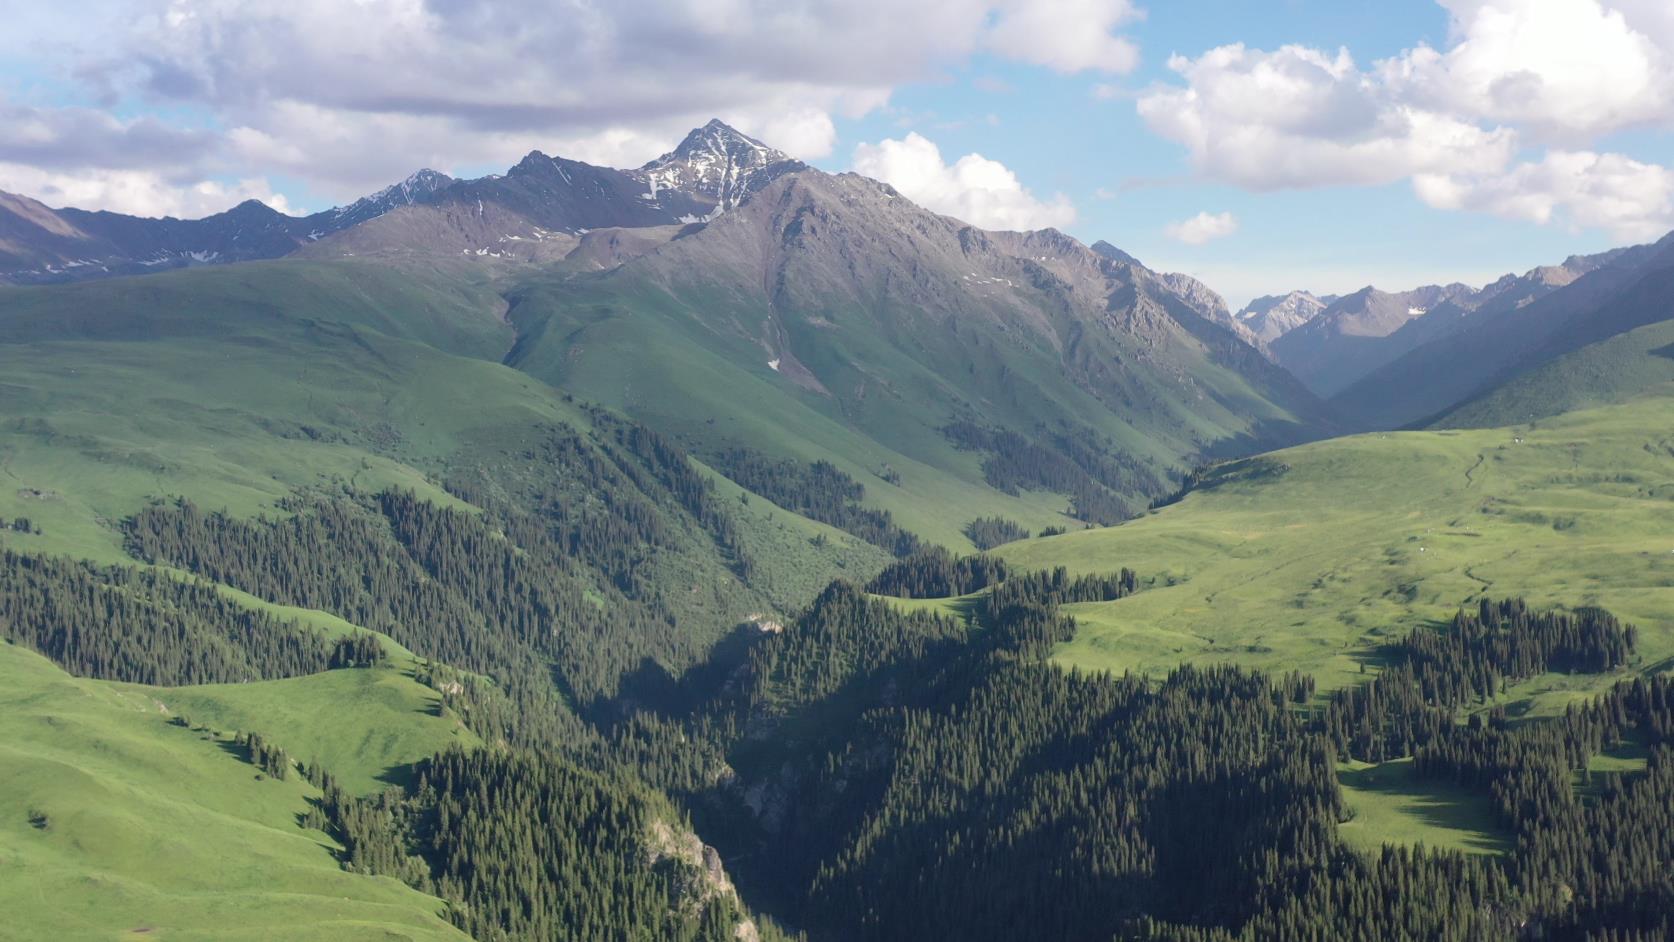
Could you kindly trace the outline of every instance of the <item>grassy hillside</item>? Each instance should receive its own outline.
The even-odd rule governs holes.
[[[1617,406],[1562,415],[1531,426],[1364,435],[1307,445],[1220,467],[1182,501],[1120,526],[1010,544],[995,551],[1016,565],[1102,572],[1126,565],[1158,580],[1151,588],[1118,602],[1065,606],[1078,619],[1079,633],[1054,653],[1058,663],[1090,669],[1160,674],[1175,664],[1232,662],[1276,672],[1299,670],[1315,675],[1323,691],[1363,682],[1380,669],[1379,646],[1419,624],[1444,619],[1481,597],[1523,596],[1539,607],[1603,606],[1640,627],[1639,668],[1666,669],[1674,656],[1674,444],[1665,422],[1674,394],[1666,391]],[[1342,836],[1361,847],[1419,842],[1477,853],[1503,851],[1509,838],[1494,826],[1487,795],[1419,781],[1401,762],[1343,768],[1344,798],[1353,815]],[[1551,716],[1613,683],[1614,675],[1546,675],[1520,684],[1503,698],[1513,717]]]
[[[1184,500],[1124,525],[1007,545],[996,552],[1018,565],[1102,572],[1126,565],[1160,580],[1156,586],[1119,602],[1072,606],[1082,630],[1056,654],[1062,664],[1157,673],[1178,662],[1235,662],[1276,671],[1297,669],[1315,674],[1324,690],[1356,682],[1377,666],[1375,651],[1382,638],[1428,619],[1442,619],[1481,596],[1524,596],[1535,606],[1600,605],[1639,625],[1645,664],[1674,657],[1674,440],[1666,431],[1670,398],[1655,397],[1605,409],[1572,413],[1528,427],[1361,435],[1308,445],[1221,467]],[[1577,692],[1555,677],[1542,703],[1565,703]]]
[[[603,403],[676,437],[701,456],[739,447],[804,461],[828,460],[867,485],[867,502],[891,512],[905,527],[954,548],[970,548],[959,527],[975,517],[1000,514],[1035,530],[1065,523],[1066,477],[997,490],[983,466],[987,450],[961,450],[946,429],[953,422],[1010,433],[1040,447],[1026,464],[1073,460],[1094,468],[1102,498],[1131,511],[1168,489],[1168,479],[1203,453],[1318,435],[1325,409],[1299,383],[1157,283],[1152,272],[1101,257],[1058,232],[985,233],[914,207],[887,188],[858,177],[810,172],[783,177],[735,212],[611,271],[592,275],[540,274],[507,291],[520,339],[505,361],[586,400]],[[1082,514],[1083,519],[1118,519],[1122,513]]]
[[[881,418],[905,431],[917,428],[909,443],[888,444],[854,426],[831,399],[800,389],[770,368],[757,345],[747,340],[713,336],[681,301],[634,288],[626,293],[576,297],[574,286],[556,283],[536,289],[517,311],[528,335],[512,360],[518,368],[590,401],[601,403],[678,437],[690,449],[736,445],[802,461],[829,460],[865,486],[867,504],[889,511],[902,526],[931,540],[966,550],[974,548],[959,530],[967,520],[998,513],[1034,529],[1075,523],[1063,515],[1067,502],[1059,495],[1026,492],[1013,498],[985,484],[979,454],[959,451],[940,434],[925,434],[920,406],[891,402],[900,409]],[[899,475],[899,483],[890,484],[878,476],[887,468]]]
[[[451,713],[443,714],[438,693],[412,680],[410,663],[396,668],[337,670],[284,680],[169,688],[114,684],[110,687],[130,697],[143,697],[192,723],[226,731],[253,730],[278,743],[300,762],[318,761],[336,776],[344,789],[366,795],[403,780],[408,765],[453,745],[474,746],[479,740]]]
[[[589,413],[539,381],[496,362],[513,339],[498,294],[450,269],[293,260],[49,288],[0,289],[0,519],[29,519],[39,533],[3,532],[0,539],[19,550],[65,554],[110,562],[125,558],[115,524],[154,501],[186,494],[201,506],[243,516],[270,512],[298,488],[347,486],[365,493],[400,486],[436,503],[460,505],[438,485],[455,468],[522,466],[532,480],[561,474],[531,461],[532,450],[554,426],[592,430]],[[849,536],[817,525],[802,539],[784,539],[785,525],[758,511],[736,521],[752,547],[766,560],[753,592],[740,592],[740,607],[800,605],[842,566],[876,567],[884,556]],[[660,554],[667,581],[729,578],[706,537],[691,533],[678,553]]]
[[[0,517],[29,517],[44,533],[18,546],[110,561],[121,554],[108,523],[135,512],[149,499],[187,493],[207,505],[250,515],[298,487],[338,481],[369,489],[402,485],[443,503],[450,500],[421,469],[488,436],[508,436],[532,422],[560,420],[569,413],[534,383],[486,362],[443,353],[425,341],[446,342],[486,353],[503,341],[490,294],[457,301],[451,280],[369,266],[270,263],[52,288],[0,289],[0,430]]]
[[[1674,382],[1674,322],[1664,322],[1642,327],[1580,349],[1531,370],[1481,396],[1454,408],[1436,421],[1436,427],[1484,427],[1534,421],[1565,412],[1620,402],[1642,394],[1668,395],[1667,385]]]
[[[442,904],[391,879],[354,875],[339,868],[330,837],[297,824],[314,790],[296,775],[282,782],[261,776],[224,740],[170,723],[158,698],[146,690],[70,677],[43,658],[16,646],[0,646],[0,857],[8,876],[0,884],[6,938],[305,939],[464,939],[440,914]],[[359,735],[400,739],[429,749],[445,744],[450,735],[415,715],[387,710],[392,698],[417,700],[413,682],[381,670],[370,684],[391,689],[369,698],[348,692],[357,679],[332,677],[340,719],[353,716]],[[277,703],[302,701],[319,693],[316,677],[250,686],[261,692],[209,692],[260,712],[261,724],[300,734],[304,728],[289,717],[264,712]],[[338,671],[367,681],[367,671]]]

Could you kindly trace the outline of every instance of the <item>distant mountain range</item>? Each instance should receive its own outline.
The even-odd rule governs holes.
[[[286,216],[254,200],[200,220],[154,219],[72,209],[52,209],[27,197],[0,193],[0,282],[51,283],[201,265],[283,257],[306,249],[318,256],[418,251],[549,259],[573,252],[590,230],[699,224],[733,207],[778,176],[806,166],[716,120],[691,132],[675,150],[635,170],[614,170],[532,152],[505,174],[464,181],[427,169],[349,205],[302,217]]]
[[[1658,244],[1569,257],[1562,262],[1503,277],[1480,288],[1454,283],[1389,293],[1370,286],[1342,297],[1319,297],[1304,291],[1256,299],[1233,316],[1271,357],[1331,404],[1350,425],[1371,428],[1399,427],[1436,417],[1529,369],[1583,346],[1674,313],[1657,307],[1656,296],[1623,297],[1668,259]]]
[[[684,370],[642,350],[610,364],[579,338],[660,321],[658,342],[686,334],[736,367],[764,365],[852,425],[868,425],[895,450],[954,416],[1054,437],[1046,428],[1088,425],[1151,467],[1131,475],[1137,494],[1182,459],[1292,441],[1340,426],[1394,427],[1438,416],[1516,375],[1585,345],[1665,316],[1658,294],[1632,291],[1669,258],[1660,244],[1576,257],[1482,286],[1430,285],[1393,293],[1370,286],[1342,297],[1297,290],[1256,299],[1235,313],[1212,288],[1185,274],[1154,271],[1107,241],[1087,246],[1059,232],[991,233],[916,207],[888,186],[851,175],[827,175],[716,120],[690,132],[674,150],[633,170],[602,167],[533,151],[503,174],[461,180],[427,169],[348,205],[302,217],[287,216],[253,200],[202,220],[154,219],[49,207],[23,196],[0,194],[0,282],[44,284],[265,259],[460,259],[521,270],[505,304],[526,324],[563,324],[564,334],[530,331],[507,356],[553,382],[643,417],[669,406],[620,389],[622,378],[644,369]],[[926,417],[903,425],[878,415],[886,403],[908,401]],[[980,370],[999,369],[1010,385],[988,384]],[[1018,401],[1017,383],[1029,385],[1037,400]],[[709,389],[681,388],[678,395],[702,400]]]
[[[1395,354],[1336,393],[1332,400],[1353,423],[1366,427],[1399,427],[1435,420],[1468,401],[1486,395],[1527,371],[1628,331],[1674,318],[1674,235],[1657,243],[1567,259],[1561,265],[1540,267],[1520,277],[1498,281],[1479,292],[1472,307],[1430,324],[1428,315],[1392,336]],[[1548,389],[1552,402],[1566,401],[1565,389]]]

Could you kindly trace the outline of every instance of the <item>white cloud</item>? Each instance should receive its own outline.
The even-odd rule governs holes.
[[[264,177],[230,181],[204,180],[183,183],[146,170],[99,170],[57,173],[26,165],[0,162],[0,189],[24,193],[52,207],[96,208],[145,217],[199,218],[222,211],[250,199],[256,199],[283,213],[294,211],[283,194],[276,193]]]
[[[1193,58],[1176,56],[1168,63],[1185,84],[1158,84],[1139,95],[1136,110],[1154,131],[1184,146],[1199,175],[1256,190],[1410,182],[1420,198],[1433,207],[1493,213],[1508,218],[1607,230],[1623,238],[1643,238],[1674,226],[1668,183],[1672,171],[1619,154],[1594,152],[1601,136],[1640,126],[1674,126],[1674,4],[1657,0],[1439,0],[1451,13],[1450,43],[1441,51],[1423,44],[1363,70],[1344,49],[1334,53],[1292,44],[1270,52],[1230,44]]]
[[[1557,220],[1578,228],[1602,228],[1623,241],[1650,240],[1666,232],[1674,222],[1674,170],[1613,154],[1555,151],[1538,161],[1519,163],[1502,173],[1481,177],[1421,176],[1413,182],[1420,197],[1436,208],[1474,210],[1543,224]]]
[[[1009,0],[998,5],[993,25],[988,28],[985,46],[996,53],[1021,61],[1047,66],[1063,72],[1085,71],[1128,72],[1138,65],[1139,53],[1135,45],[1114,31],[1140,14],[1129,0]]]
[[[1215,48],[1196,59],[1174,56],[1168,65],[1188,81],[1186,86],[1160,86],[1140,95],[1137,110],[1153,130],[1186,146],[1196,169],[1206,176],[1258,190],[1335,185],[1376,185],[1399,181],[1416,173],[1496,169],[1514,153],[1515,135],[1504,129],[1484,130],[1474,124],[1416,108],[1395,100],[1369,76],[1359,71],[1345,49],[1334,54],[1292,45],[1271,53],[1234,45]]]
[[[1203,211],[1188,219],[1167,225],[1164,231],[1168,237],[1189,245],[1199,245],[1233,234],[1238,228],[1237,220],[1231,212],[1213,214]]]
[[[79,75],[105,100],[148,99],[200,111],[231,132],[215,143],[233,176],[292,175],[334,199],[348,200],[426,163],[441,169],[509,164],[531,149],[636,166],[673,146],[688,129],[716,116],[805,160],[827,156],[837,144],[833,116],[862,116],[884,105],[897,85],[932,78],[981,54],[1066,72],[1125,73],[1137,63],[1137,51],[1118,32],[1139,15],[1129,0],[774,0],[359,0],[89,0],[97,4],[96,41],[47,17],[21,21],[51,40],[54,72]],[[169,177],[169,162],[158,157],[144,166]],[[59,169],[48,160],[19,160],[45,170]]]
[[[1036,198],[1004,164],[970,153],[947,165],[935,143],[914,132],[902,139],[886,139],[875,145],[862,142],[856,149],[852,163],[856,172],[887,182],[909,198],[937,212],[957,218],[983,228],[1002,230],[1025,230],[1067,226],[1076,219],[1076,209],[1061,193],[1044,202]]]
[[[1674,29],[1665,12],[1648,3],[1601,3],[1596,0],[1443,0],[1451,15],[1454,43],[1443,53],[1422,45],[1380,65],[1381,79],[1399,95],[1459,114],[1523,127],[1542,139],[1585,140],[1626,127],[1668,121],[1674,114]]]

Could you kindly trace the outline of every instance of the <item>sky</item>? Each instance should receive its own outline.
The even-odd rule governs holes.
[[[1059,228],[1089,243],[1104,238],[1156,268],[1196,275],[1237,306],[1256,295],[1304,288],[1323,293],[1460,281],[1476,284],[1582,252],[1655,239],[1674,227],[1674,4],[1666,0],[537,0],[0,0],[0,187],[54,205],[195,218],[254,197],[293,214],[349,202],[426,166],[465,177],[503,170],[532,149],[600,164],[634,167],[670,149],[687,131],[715,116],[827,171],[853,170],[886,180],[923,205],[988,228]]]

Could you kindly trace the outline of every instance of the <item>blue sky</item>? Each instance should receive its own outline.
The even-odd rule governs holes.
[[[672,145],[684,130],[715,114],[827,170],[857,169],[886,178],[919,202],[990,228],[1056,225],[1089,242],[1107,239],[1156,268],[1194,273],[1235,302],[1296,287],[1333,292],[1454,280],[1477,283],[1581,252],[1657,237],[1674,223],[1674,6],[1660,0],[1175,0],[617,0],[359,0],[91,0],[72,17],[39,2],[0,1],[0,142],[0,186],[50,203],[153,214],[204,215],[251,196],[294,212],[343,203],[424,165],[467,176],[502,169],[533,148],[615,166],[640,163]]]

